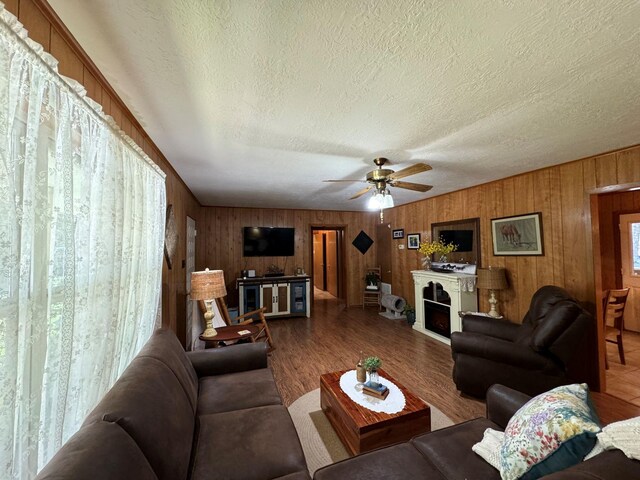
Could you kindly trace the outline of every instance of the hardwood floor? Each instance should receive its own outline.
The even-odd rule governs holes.
[[[629,331],[625,331],[623,337],[626,366],[621,364],[616,344],[607,343],[607,353],[610,368],[606,372],[607,393],[614,396],[628,401],[636,405],[640,406],[640,334]]]
[[[360,351],[367,355],[377,355],[383,360],[382,368],[415,394],[442,411],[456,423],[485,415],[485,403],[481,401],[462,396],[456,389],[451,376],[453,364],[449,347],[411,329],[404,320],[390,320],[380,316],[375,308],[363,309],[359,307],[347,308],[331,295],[317,295],[311,318],[289,318],[268,320],[276,348],[270,355],[270,362],[281,394],[287,406],[302,395],[320,387],[320,374],[355,367]]]

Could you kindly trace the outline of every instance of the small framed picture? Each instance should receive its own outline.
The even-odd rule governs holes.
[[[543,255],[543,245],[541,213],[533,213],[524,215],[515,216],[492,219],[491,222],[493,242],[493,251],[494,255],[512,255],[516,256],[531,255]]]
[[[404,238],[404,229],[394,229],[396,230],[392,230],[392,238],[395,239],[400,239]]]
[[[407,237],[407,248],[410,249],[415,249],[415,250],[419,249],[420,243],[420,235],[419,233],[415,233],[413,234],[408,234]]]

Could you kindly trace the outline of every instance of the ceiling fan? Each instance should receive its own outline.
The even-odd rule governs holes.
[[[367,173],[366,180],[325,180],[325,182],[367,182],[372,184],[354,194],[350,199],[357,199],[374,188],[376,189],[374,197],[380,195],[391,198],[390,193],[387,187],[401,188],[421,192],[426,192],[433,188],[429,185],[400,181],[399,179],[431,170],[432,167],[424,163],[417,163],[396,172],[393,170],[383,167],[388,160],[387,158],[380,157],[373,160],[378,168]],[[381,208],[383,208],[394,205],[386,205]]]

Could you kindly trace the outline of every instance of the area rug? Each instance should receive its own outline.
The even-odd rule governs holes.
[[[302,396],[292,403],[288,408],[301,442],[311,476],[319,468],[349,457],[348,453],[327,419],[320,407],[320,389],[318,388]],[[453,421],[436,408],[431,405],[431,431],[453,425]]]

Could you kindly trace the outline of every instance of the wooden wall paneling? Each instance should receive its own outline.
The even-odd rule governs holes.
[[[51,24],[32,0],[17,0],[12,5],[5,2],[5,8],[12,13],[17,16],[19,20],[29,32],[29,37],[43,46],[46,51],[50,51],[51,45]]]
[[[581,376],[577,379],[585,380],[596,389],[600,389],[600,369],[601,361],[599,352],[603,345],[599,340],[602,328],[600,323],[596,305],[600,303],[596,298],[594,274],[594,257],[597,253],[593,248],[593,243],[591,211],[591,203],[590,192],[595,191],[597,184],[597,177],[594,159],[590,158],[574,163],[582,167],[582,204],[580,208],[582,221],[582,237],[584,241],[583,268],[582,274],[583,282],[583,305],[595,316],[587,335],[586,346],[586,351],[580,353],[585,361],[578,367],[577,373]]]
[[[466,189],[464,190],[460,190],[456,192],[451,196],[451,200],[450,207],[453,214],[454,218],[458,219],[469,218],[469,212],[465,211],[464,206],[465,202],[465,198],[470,192]]]
[[[611,185],[617,185],[617,172],[616,153],[611,153],[606,155],[602,155],[594,158],[596,173],[596,185],[598,188]]]
[[[586,192],[596,192],[598,183],[597,178],[596,157],[582,160],[583,178],[583,184]]]
[[[205,244],[205,251],[204,262],[202,266],[204,268],[212,268],[209,263],[210,259],[216,258],[215,250],[220,244],[216,236],[218,230],[214,227],[217,223],[213,217],[219,215],[219,212],[213,209],[209,209],[203,208],[204,225],[201,225],[199,229],[202,233],[197,236],[202,234],[205,238],[204,242]]]
[[[308,247],[311,240],[309,233],[309,225],[346,225],[346,260],[348,304],[355,305],[361,300],[359,296],[365,265],[376,260],[376,242],[365,255],[361,255],[350,243],[361,229],[375,239],[375,230],[371,215],[367,213],[351,212],[333,212],[248,208],[214,207],[204,207],[208,233],[205,263],[224,269],[229,292],[235,290],[235,279],[243,269],[255,269],[257,275],[263,275],[269,265],[274,264],[291,274],[298,265],[310,273],[311,269],[311,255]],[[293,257],[242,257],[242,228],[246,226],[271,226],[292,227],[296,229],[296,247]]]
[[[83,80],[82,82],[87,92],[87,96],[96,102],[100,104],[102,98],[102,94],[101,89],[96,79],[93,75],[88,69],[83,67]]]
[[[538,283],[537,287],[554,284],[553,268],[554,268],[552,257],[548,253],[548,248],[553,245],[551,210],[551,204],[550,169],[544,169],[533,173],[534,185],[534,211],[541,212],[542,226],[543,246],[545,250],[545,254],[540,257],[536,257],[536,274]]]
[[[111,97],[107,90],[103,88],[102,93],[102,101],[101,103],[103,108],[103,112],[107,115],[111,115],[112,110],[111,105]],[[144,142],[139,145],[147,155],[151,158],[149,146]]]
[[[561,182],[561,203],[563,207],[562,220],[564,243],[562,252],[565,287],[577,297],[583,299],[587,298],[585,290],[584,263],[587,259],[584,235],[583,198],[585,194],[582,181],[582,165],[579,161],[559,166]]]
[[[552,192],[552,199],[549,212],[550,221],[547,226],[543,225],[543,228],[551,228],[550,234],[551,242],[544,245],[544,250],[545,256],[549,257],[553,268],[553,285],[565,286],[565,274],[563,258],[564,247],[563,218],[563,206],[561,202],[562,180],[557,168],[550,171],[550,192]]]
[[[530,292],[530,295],[519,295],[514,299],[517,305],[517,318],[522,319],[528,310],[530,303],[530,298],[537,289],[540,283],[537,277],[537,273],[536,264],[539,257],[527,256],[519,256],[515,258],[516,262],[517,276],[519,282],[518,287],[518,291]],[[514,177],[514,203],[516,208],[523,213],[531,213],[536,211],[535,200],[534,175],[531,173]]]
[[[479,187],[481,194],[481,203],[479,212],[480,222],[480,234],[481,240],[486,238],[486,241],[481,241],[481,260],[479,266],[484,267],[494,264],[496,258],[493,254],[493,249],[491,227],[491,219],[499,217],[499,211],[497,207],[500,201],[499,197],[502,193],[499,182],[493,182]],[[498,266],[504,266],[503,263]]]
[[[462,218],[472,218],[479,217],[482,227],[482,205],[484,202],[481,194],[482,190],[480,187],[474,187],[463,191],[466,193],[462,196],[461,203],[461,214]],[[481,249],[480,254],[481,260],[483,257],[483,253]]]
[[[523,210],[523,207],[516,202],[516,188],[514,176],[501,182],[501,195],[496,198],[501,206],[501,212],[497,218],[528,213],[530,212]],[[496,265],[502,262],[507,274],[509,281],[514,293],[521,293],[520,278],[518,268],[518,261],[517,257],[511,256],[499,256],[498,262],[487,265],[487,267]],[[502,296],[501,309],[504,316],[516,322],[520,322],[522,318],[519,309],[519,303],[518,298],[521,296],[516,294],[510,295],[506,291],[507,295]],[[480,293],[486,297],[486,292],[480,292]]]
[[[123,115],[119,124],[121,128],[125,133],[127,136],[131,137],[132,135],[132,123],[127,117]]]
[[[112,101],[111,108],[111,115],[113,118],[115,123],[121,127],[122,127],[122,110],[118,104],[117,102]]]
[[[6,10],[10,12],[14,15],[19,18],[19,0],[4,0],[3,2]]]
[[[51,28],[51,54],[59,61],[58,68],[59,73],[82,83],[84,79],[84,70],[83,65],[79,57],[74,52],[66,41],[55,28]]]
[[[102,107],[103,113],[105,108],[103,98],[108,95],[107,94],[105,90],[98,80],[96,79],[97,83],[97,86],[95,92],[95,96],[94,100],[99,103]],[[139,142],[136,142],[140,148],[143,148],[143,143]],[[87,78],[87,75],[85,75],[85,78]]]
[[[586,159],[580,162],[574,162],[582,165],[583,175],[582,209],[581,207],[583,222],[583,236],[585,244],[584,278],[585,298],[590,298],[591,312],[595,312],[595,307],[594,298],[595,292],[594,269],[594,263],[593,258],[596,253],[593,248],[593,242],[591,214],[591,205],[590,192],[596,191],[597,185],[597,177],[594,159]]]
[[[617,173],[618,177],[617,180],[617,184],[640,183],[640,148],[636,147],[636,148],[629,149],[622,151],[616,153]]]

